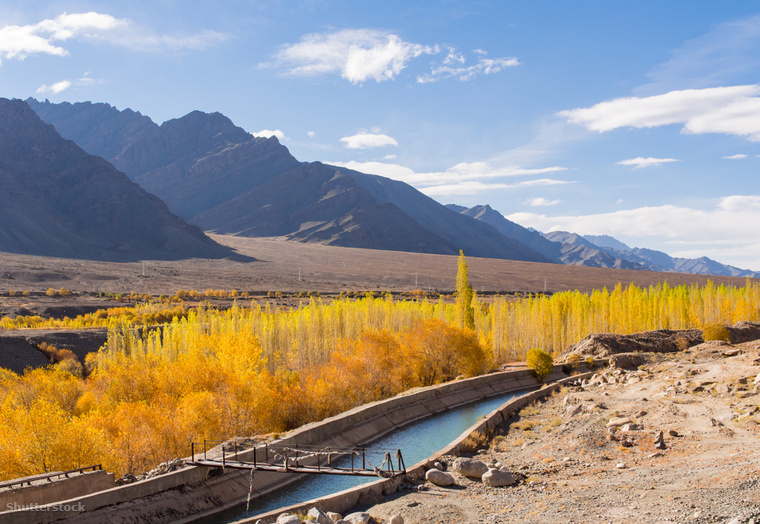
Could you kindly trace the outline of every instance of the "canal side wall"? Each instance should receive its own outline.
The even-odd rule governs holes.
[[[7,522],[17,524],[46,523],[64,519],[80,523],[173,522],[189,522],[245,502],[250,490],[250,473],[246,471],[191,466],[167,474],[99,492],[28,510],[0,512],[0,524]],[[364,405],[325,420],[300,427],[271,444],[280,446],[315,445],[338,448],[351,448],[376,440],[405,425],[438,413],[479,400],[507,393],[540,387],[531,370],[500,372],[410,391],[393,398]],[[253,493],[263,495],[298,480],[299,474],[257,471],[253,479]],[[263,446],[238,453],[239,459],[243,461],[261,460],[264,456]],[[559,380],[567,376],[559,364],[545,381]]]
[[[446,455],[458,455],[471,450],[471,441],[478,441],[484,436],[495,435],[496,430],[508,419],[530,404],[542,400],[555,393],[567,382],[592,376],[594,372],[588,372],[580,375],[560,379],[539,389],[525,394],[510,400],[473,425],[454,441],[431,456],[407,468],[407,477],[422,479],[436,460]],[[352,488],[324,497],[261,514],[254,517],[237,521],[236,524],[252,524],[260,520],[270,524],[274,522],[281,513],[304,514],[314,507],[326,512],[344,513],[355,507],[396,492],[406,477],[400,476],[393,478],[380,480]],[[554,376],[558,373],[555,367]]]

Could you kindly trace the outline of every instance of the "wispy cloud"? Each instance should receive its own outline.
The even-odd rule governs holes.
[[[145,28],[135,27],[130,20],[116,18],[107,14],[93,12],[68,14],[64,13],[53,19],[47,19],[35,24],[21,26],[15,25],[0,27],[0,59],[10,59],[23,60],[31,55],[44,54],[55,56],[66,56],[71,53],[60,44],[68,40],[76,39],[103,42],[139,51],[162,51],[195,50],[204,48],[226,39],[225,35],[212,31],[205,31],[197,34],[185,35],[158,35]]]
[[[68,80],[64,80],[55,83],[49,86],[45,85],[40,86],[36,91],[37,94],[43,94],[47,93],[54,94],[58,94],[62,92],[71,87],[72,83]]]
[[[361,132],[354,135],[340,138],[340,141],[344,143],[345,147],[349,149],[366,149],[393,146],[398,146],[397,140],[385,134],[378,134],[363,132]]]
[[[467,57],[454,47],[435,44],[430,45],[407,42],[396,34],[372,29],[347,29],[328,33],[314,33],[303,36],[300,42],[283,46],[274,56],[273,62],[261,65],[285,69],[292,76],[315,76],[329,74],[338,74],[353,84],[361,84],[369,80],[380,82],[393,80],[416,58],[447,52],[440,65],[432,65],[429,73],[417,76],[418,83],[427,83],[449,78],[457,78],[462,81],[469,81],[477,76],[498,73],[508,67],[519,65],[517,58],[484,58],[485,51],[475,50],[480,57],[475,64],[468,65]]]
[[[331,33],[316,33],[305,35],[300,42],[282,47],[275,55],[273,65],[287,69],[290,74],[298,76],[313,76],[338,73],[345,79],[354,84],[362,83],[368,80],[379,82],[393,79],[405,68],[410,60],[424,54],[438,53],[440,48],[406,42],[397,35],[370,29],[349,29]]]
[[[125,26],[129,23],[123,19],[117,19],[109,15],[92,12],[73,14],[63,14],[53,19],[47,19],[32,25],[19,26],[15,25],[0,27],[0,57],[7,59],[13,59],[24,60],[27,56],[35,54],[45,54],[57,56],[65,56],[69,54],[68,50],[56,44],[74,38],[96,38],[106,32]]]
[[[760,68],[760,15],[754,15],[750,17],[721,24],[702,36],[685,42],[680,48],[674,50],[670,59],[659,66],[647,75],[651,81],[635,90],[636,94],[644,95],[668,92],[676,89],[716,87],[731,82],[738,72],[745,74]]]
[[[461,54],[456,56],[462,60],[456,62],[449,60],[450,54],[442,66],[433,68],[430,73],[417,76],[417,82],[424,84],[450,78],[456,78],[462,81],[469,81],[480,75],[487,75],[500,72],[507,68],[520,65],[519,60],[514,57],[490,59],[488,58],[482,58],[472,65],[466,66],[464,58]]]
[[[445,196],[468,195],[489,191],[570,184],[575,182],[550,178],[541,178],[512,182],[493,180],[501,178],[511,178],[521,176],[533,176],[564,171],[567,168],[557,166],[529,169],[514,166],[506,167],[494,167],[486,162],[460,163],[444,171],[434,172],[417,172],[405,166],[387,162],[352,162],[331,162],[332,164],[363,172],[382,176],[407,183],[414,186],[424,193],[433,196]]]
[[[450,196],[471,195],[496,190],[517,189],[529,187],[544,186],[550,186],[570,184],[574,182],[554,179],[535,179],[537,180],[524,181],[510,184],[506,183],[486,183],[478,181],[462,181],[457,183],[432,186],[420,188],[420,191],[430,196]]]
[[[759,270],[760,248],[756,225],[760,220],[760,195],[735,195],[716,199],[712,208],[698,209],[670,205],[653,207],[642,207],[601,214],[565,216],[550,216],[543,214],[521,212],[507,215],[508,220],[544,231],[562,230],[576,232],[580,234],[606,234],[631,238],[649,239],[658,238],[684,245],[699,246],[700,256],[705,255],[723,262],[729,257],[734,265],[755,270]],[[675,256],[694,256],[695,252],[680,251],[669,253]],[[730,244],[737,249],[731,251],[726,249],[725,244]]]
[[[89,73],[85,73],[82,77],[74,80],[65,79],[50,85],[41,85],[36,91],[37,94],[50,94],[54,95],[65,91],[72,87],[79,88],[87,87],[102,81],[91,77]]]
[[[255,132],[251,132],[251,136],[258,137],[268,138],[273,136],[282,141],[285,137],[285,133],[278,129],[274,130],[265,129]]]
[[[349,161],[351,162],[331,162],[332,164],[367,173],[375,174],[402,181],[417,187],[433,186],[470,181],[494,179],[503,177],[532,176],[565,171],[566,167],[556,166],[529,169],[517,166],[495,167],[486,162],[460,163],[443,171],[431,172],[416,172],[408,167],[397,164],[377,161],[365,162]],[[508,187],[515,187],[513,183]]]
[[[524,203],[532,207],[544,207],[556,205],[562,202],[557,199],[551,200],[540,197],[536,197],[538,198],[533,198],[526,201]]]
[[[707,133],[717,133],[743,136],[752,141],[760,141],[760,98],[754,95],[760,94],[760,85],[738,86],[683,90],[643,98],[635,97],[614,99],[600,103],[588,108],[580,108],[559,112],[558,116],[576,124],[580,124],[593,131],[604,132],[623,127],[648,128],[673,124],[683,124],[682,133],[702,134]]]
[[[734,155],[721,157],[724,159],[735,160],[739,159],[743,159],[748,158],[749,155],[745,154],[736,154]]]
[[[659,166],[665,163],[675,162],[679,161],[678,159],[668,158],[656,158],[650,157],[646,158],[640,157],[635,157],[637,158],[623,160],[616,163],[616,165],[629,166],[633,166],[633,169],[637,169],[649,167]]]

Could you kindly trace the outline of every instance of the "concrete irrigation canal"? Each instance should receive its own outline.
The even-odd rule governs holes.
[[[50,486],[19,488],[9,496],[34,502],[24,507],[0,512],[0,522],[29,523],[68,520],[79,523],[173,522],[210,524],[254,521],[260,518],[272,523],[284,507],[296,511],[315,506],[324,511],[344,512],[367,498],[395,492],[406,477],[422,477],[434,457],[444,454],[456,454],[466,437],[473,432],[488,434],[527,404],[547,395],[572,374],[587,370],[557,366],[547,379],[552,385],[542,387],[528,370],[506,371],[414,390],[390,399],[361,406],[337,416],[293,430],[281,439],[246,450],[234,450],[232,456],[220,446],[204,453],[195,447],[195,465],[122,486],[105,488],[100,484],[95,492],[80,484],[60,482],[52,492]],[[302,473],[312,467],[339,469],[347,466],[312,450],[347,450],[362,447],[385,450],[385,459],[365,457],[361,469],[370,470],[380,465],[388,469],[387,459],[394,461],[390,471],[374,477]],[[299,449],[298,473],[266,470],[278,469],[269,454],[270,450],[287,450],[292,456],[284,463],[294,466],[293,451]],[[271,467],[252,470],[248,465],[266,463]],[[246,511],[249,494],[254,497]],[[399,464],[398,449],[404,454]],[[400,466],[407,473],[398,475]]]

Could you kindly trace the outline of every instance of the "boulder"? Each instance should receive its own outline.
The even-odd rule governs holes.
[[[356,512],[346,516],[342,519],[353,524],[369,524],[374,521],[369,513],[361,512]]]
[[[484,485],[491,487],[500,487],[509,486],[515,484],[516,480],[512,474],[505,468],[500,469],[490,469],[482,475],[482,481]]]
[[[307,514],[307,520],[314,522],[317,524],[334,524],[333,520],[325,513],[317,508],[311,508]]]
[[[301,520],[298,516],[287,513],[282,513],[284,514],[279,515],[276,521],[276,524],[301,524]]]
[[[453,476],[449,474],[439,470],[435,469],[431,469],[426,472],[426,480],[438,486],[445,487],[450,486],[455,484],[455,480]]]
[[[629,424],[632,422],[630,418],[626,417],[617,417],[610,419],[611,420],[607,423],[606,427],[610,428],[611,427],[617,427]]]
[[[341,520],[342,520],[342,516],[338,513],[332,512],[327,512],[327,516],[331,519],[333,523],[335,523]]]
[[[389,524],[404,524],[404,518],[399,515],[392,515],[389,520]]]
[[[453,464],[453,470],[469,478],[480,479],[488,470],[486,464],[481,461],[470,458],[460,457],[455,460]]]

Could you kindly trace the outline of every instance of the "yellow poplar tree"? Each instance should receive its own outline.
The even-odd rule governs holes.
[[[459,323],[461,327],[472,330],[475,328],[473,301],[473,290],[468,278],[468,265],[465,259],[464,252],[460,250],[458,262],[458,268],[456,280],[457,294],[457,310]]]

